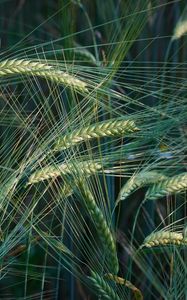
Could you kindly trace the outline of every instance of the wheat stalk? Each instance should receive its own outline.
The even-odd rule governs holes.
[[[101,298],[101,299],[114,300],[120,300],[120,299],[116,292],[110,286],[98,273],[91,271],[91,276],[89,276],[89,278],[94,287],[97,291]]]
[[[136,126],[134,121],[132,120],[125,120],[117,118],[108,121],[98,122],[100,123],[93,124],[89,126],[81,128],[75,130],[70,133],[58,138],[58,139],[54,146],[53,151],[59,151],[64,150],[77,144],[78,143],[95,138],[108,137],[115,136],[119,136],[126,133],[130,133],[139,130]]]
[[[182,233],[167,231],[165,231],[162,230],[151,234],[147,237],[145,239],[141,248],[144,247],[148,247],[148,248],[161,245],[169,245],[167,244],[174,245],[187,245],[187,239],[183,237],[183,235]]]
[[[86,83],[67,73],[57,69],[57,68],[51,65],[38,61],[29,60],[21,59],[16,59],[8,60],[8,59],[1,62],[0,63],[0,77],[17,74],[22,74],[42,77],[51,80],[51,81],[59,84],[63,84],[71,87],[74,88],[79,91],[84,92],[88,92],[87,85]]]
[[[75,162],[59,164],[54,165],[46,166],[41,169],[36,171],[29,177],[27,185],[29,185],[37,183],[45,180],[52,179],[56,178],[56,177],[65,175],[69,175],[73,173],[80,174],[87,176],[87,177],[95,173],[100,171],[102,169],[102,165],[99,163],[92,161],[84,161],[80,162],[76,161]]]
[[[116,205],[119,201],[125,200],[133,191],[143,186],[163,180],[167,178],[166,176],[156,171],[151,171],[147,172],[143,171],[145,172],[141,172],[138,174],[129,179],[121,189],[118,196]]]
[[[143,300],[143,296],[141,291],[129,281],[125,279],[109,273],[105,275],[106,278],[114,281],[118,284],[123,285],[128,288],[131,289],[134,294],[135,299],[138,300]]]
[[[85,181],[79,180],[77,182],[77,186],[80,191],[85,205],[94,223],[103,247],[106,252],[106,259],[108,263],[108,268],[112,273],[117,274],[119,268],[117,254],[115,242],[112,234],[109,228],[104,216],[102,212],[97,205],[93,196],[90,190],[86,184]]]
[[[146,199],[155,200],[158,198],[163,197],[169,194],[173,194],[181,192],[187,189],[187,174],[186,172],[179,175],[174,176],[155,184],[151,187],[148,190],[146,194]]]

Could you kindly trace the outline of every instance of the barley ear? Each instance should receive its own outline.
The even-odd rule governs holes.
[[[70,175],[74,173],[79,174],[81,174],[88,177],[89,176],[93,174],[97,173],[102,170],[102,166],[100,163],[93,161],[72,161],[68,163],[66,163],[53,165],[46,166],[32,173],[28,179],[27,185],[29,185],[37,183],[45,180],[54,179],[60,176]]]
[[[86,83],[71,75],[58,69],[54,66],[48,64],[41,61],[32,60],[18,59],[12,59],[8,60],[2,61],[0,63],[0,77],[4,77],[17,74],[36,76],[41,77],[56,83],[59,84],[63,84],[73,88],[78,91],[84,92],[88,92],[87,85]]]
[[[123,278],[117,276],[110,273],[109,273],[105,275],[106,278],[115,282],[118,284],[123,285],[131,290],[134,294],[134,298],[137,300],[143,300],[143,296],[141,291],[129,281]]]
[[[186,190],[187,188],[187,174],[186,172],[179,175],[174,176],[155,184],[151,187],[148,190],[146,194],[145,199],[154,200],[165,196],[174,194],[179,193]]]
[[[167,178],[165,175],[160,173],[156,171],[151,171],[147,172],[143,171],[138,174],[137,174],[128,180],[123,186],[120,191],[116,202],[116,205],[121,201],[126,199],[133,191],[137,190],[137,189],[149,184],[158,182]]]
[[[151,234],[147,237],[145,239],[141,247],[140,248],[146,247],[147,248],[151,248],[153,247],[163,245],[161,246],[168,245],[187,245],[187,239],[183,238],[183,237],[182,233],[168,231],[164,231],[162,230]]]
[[[96,138],[106,137],[119,136],[125,134],[134,132],[139,130],[135,124],[136,123],[132,120],[124,120],[120,118],[110,120],[106,121],[97,123],[86,127],[82,127],[78,129],[74,130],[70,133],[58,138],[58,139],[54,146],[53,151],[61,151],[66,149],[70,147],[72,147],[81,142],[89,140]]]
[[[179,39],[186,34],[187,34],[187,20],[179,20],[174,30],[173,37],[172,35],[172,40],[176,40]]]

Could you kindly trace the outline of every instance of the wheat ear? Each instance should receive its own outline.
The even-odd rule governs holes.
[[[53,66],[43,62],[30,60],[20,59],[21,60],[17,59],[8,60],[7,58],[7,60],[0,62],[0,77],[17,74],[30,75],[45,78],[51,81],[59,84],[63,84],[71,87],[75,89],[76,90],[83,92],[88,92],[87,85],[86,83],[67,73],[60,70]]]
[[[27,185],[28,185],[40,182],[45,180],[52,179],[56,178],[56,177],[65,175],[69,175],[72,173],[87,176],[94,174],[98,172],[102,169],[102,165],[96,162],[92,161],[84,161],[80,162],[76,161],[74,162],[66,163],[53,165],[49,166],[46,166],[39,170],[35,172],[29,177]]]
[[[107,279],[115,281],[118,284],[123,285],[128,288],[131,289],[134,294],[135,299],[138,300],[143,300],[143,296],[141,291],[129,281],[125,279],[109,273],[104,276],[107,278]]]
[[[182,233],[167,231],[165,231],[162,230],[151,234],[147,237],[145,239],[141,248],[144,247],[148,247],[148,248],[161,245],[187,245],[187,239],[183,237],[183,235]]]
[[[130,133],[139,130],[136,126],[134,121],[132,120],[123,120],[118,118],[107,121],[101,122],[85,127],[80,128],[75,130],[70,133],[58,138],[58,139],[54,146],[53,151],[59,151],[64,150],[77,144],[78,143],[95,138],[107,137],[114,136],[119,136],[126,133]]]
[[[91,274],[91,276],[89,276],[90,281],[97,291],[97,292],[101,298],[101,299],[114,300],[120,300],[119,296],[116,293],[112,288],[99,274],[92,271]]]
[[[90,190],[86,184],[85,181],[78,180],[76,184],[77,184],[77,186],[81,192],[81,197],[83,198],[84,204],[86,207],[95,225],[100,240],[102,244],[102,246],[106,254],[106,256],[107,266],[111,273],[117,274],[119,268],[117,254],[115,242],[112,234],[102,212],[97,205],[93,196]]]
[[[148,190],[146,194],[146,199],[155,200],[158,198],[164,197],[165,196],[169,194],[173,194],[181,192],[187,189],[187,173],[182,173],[182,174],[174,176],[155,184],[151,187]]]
[[[177,24],[174,30],[174,31],[173,35],[172,40],[176,40],[180,38],[184,35],[187,34],[187,20],[180,20]]]
[[[124,200],[134,191],[139,188],[149,184],[158,182],[167,178],[166,176],[156,171],[150,171],[148,172],[141,172],[138,174],[129,179],[121,189],[118,196],[117,201],[117,203],[122,200]]]

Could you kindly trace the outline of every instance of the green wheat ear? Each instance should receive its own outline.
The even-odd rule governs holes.
[[[71,132],[63,136],[58,138],[57,141],[54,146],[53,151],[61,151],[66,149],[70,147],[72,147],[81,142],[89,140],[96,138],[107,137],[119,136],[125,134],[134,132],[139,130],[134,121],[132,120],[125,120],[121,118],[115,118],[117,119],[112,119],[107,121],[101,122],[96,123],[86,127],[82,127]]]
[[[154,183],[167,179],[167,178],[168,177],[163,174],[156,171],[146,171],[148,172],[143,171],[141,172],[129,179],[121,189],[118,196],[117,200],[116,205],[120,202],[119,201],[125,200],[132,192],[139,188],[149,184]]]
[[[66,85],[73,88],[78,91],[84,92],[88,92],[87,85],[86,83],[71,75],[58,69],[56,67],[43,62],[34,60],[16,59],[1,61],[0,64],[0,77],[4,77],[12,75],[28,75],[41,77],[56,83]]]
[[[67,163],[52,165],[46,166],[32,173],[28,180],[28,182],[26,186],[29,185],[33,184],[46,180],[50,179],[54,179],[59,176],[71,175],[71,174],[75,173],[84,175],[87,177],[98,172],[102,170],[102,166],[100,163],[93,161],[72,161],[68,163]]]
[[[165,196],[174,194],[179,193],[186,190],[187,188],[187,174],[186,172],[179,175],[174,176],[167,179],[154,184],[153,186],[149,188],[146,194],[145,199],[155,200],[157,199]]]

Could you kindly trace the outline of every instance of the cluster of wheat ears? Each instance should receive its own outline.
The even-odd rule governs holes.
[[[0,269],[2,281],[8,277],[20,256],[26,253],[24,275],[24,294],[26,298],[30,279],[36,275],[41,283],[42,294],[45,290],[44,283],[48,273],[48,255],[58,264],[59,270],[65,268],[95,293],[101,299],[144,299],[145,285],[141,285],[141,280],[135,276],[138,269],[146,279],[151,281],[152,288],[165,299],[172,299],[175,279],[173,261],[176,255],[181,275],[185,262],[181,253],[187,245],[187,237],[184,219],[177,220],[177,211],[185,207],[187,184],[187,173],[185,167],[186,123],[186,100],[182,89],[184,82],[178,82],[178,95],[170,102],[164,89],[165,81],[155,77],[155,82],[161,85],[159,96],[163,98],[154,107],[144,104],[143,99],[148,91],[136,87],[137,97],[128,95],[114,76],[115,70],[110,67],[106,70],[103,65],[103,73],[96,77],[92,67],[86,69],[73,67],[53,60],[30,58],[10,58],[0,61],[1,98],[3,105],[1,123],[5,120],[7,128],[2,136],[1,157],[1,175],[0,208],[1,220]],[[133,227],[126,235],[124,246],[119,238],[118,214],[122,218],[129,203],[138,192],[141,196],[141,204],[134,208]],[[152,205],[152,211],[160,216],[162,229],[155,227],[151,233],[144,233],[138,224],[140,211],[145,210],[146,205]],[[155,261],[160,268],[163,260],[157,251],[165,251],[171,275],[166,275],[170,289],[164,288],[164,275],[155,277],[153,270]],[[43,270],[40,274],[32,272],[29,257],[37,246],[44,250]],[[124,247],[130,257],[125,268],[120,253],[120,247]],[[120,178],[120,187],[116,194],[109,191]],[[34,111],[25,114],[30,99],[35,105]],[[6,111],[14,114],[8,125]],[[162,219],[163,206],[170,212]],[[177,198],[181,200],[179,207],[174,207]],[[137,228],[141,234],[139,239],[135,233]],[[123,71],[119,71],[119,78],[124,76]],[[147,222],[152,222],[151,218],[147,216]],[[84,52],[79,54],[84,60]],[[63,104],[68,97],[68,105]],[[57,282],[60,277],[60,270],[57,277]],[[23,104],[18,103],[21,97]]]

